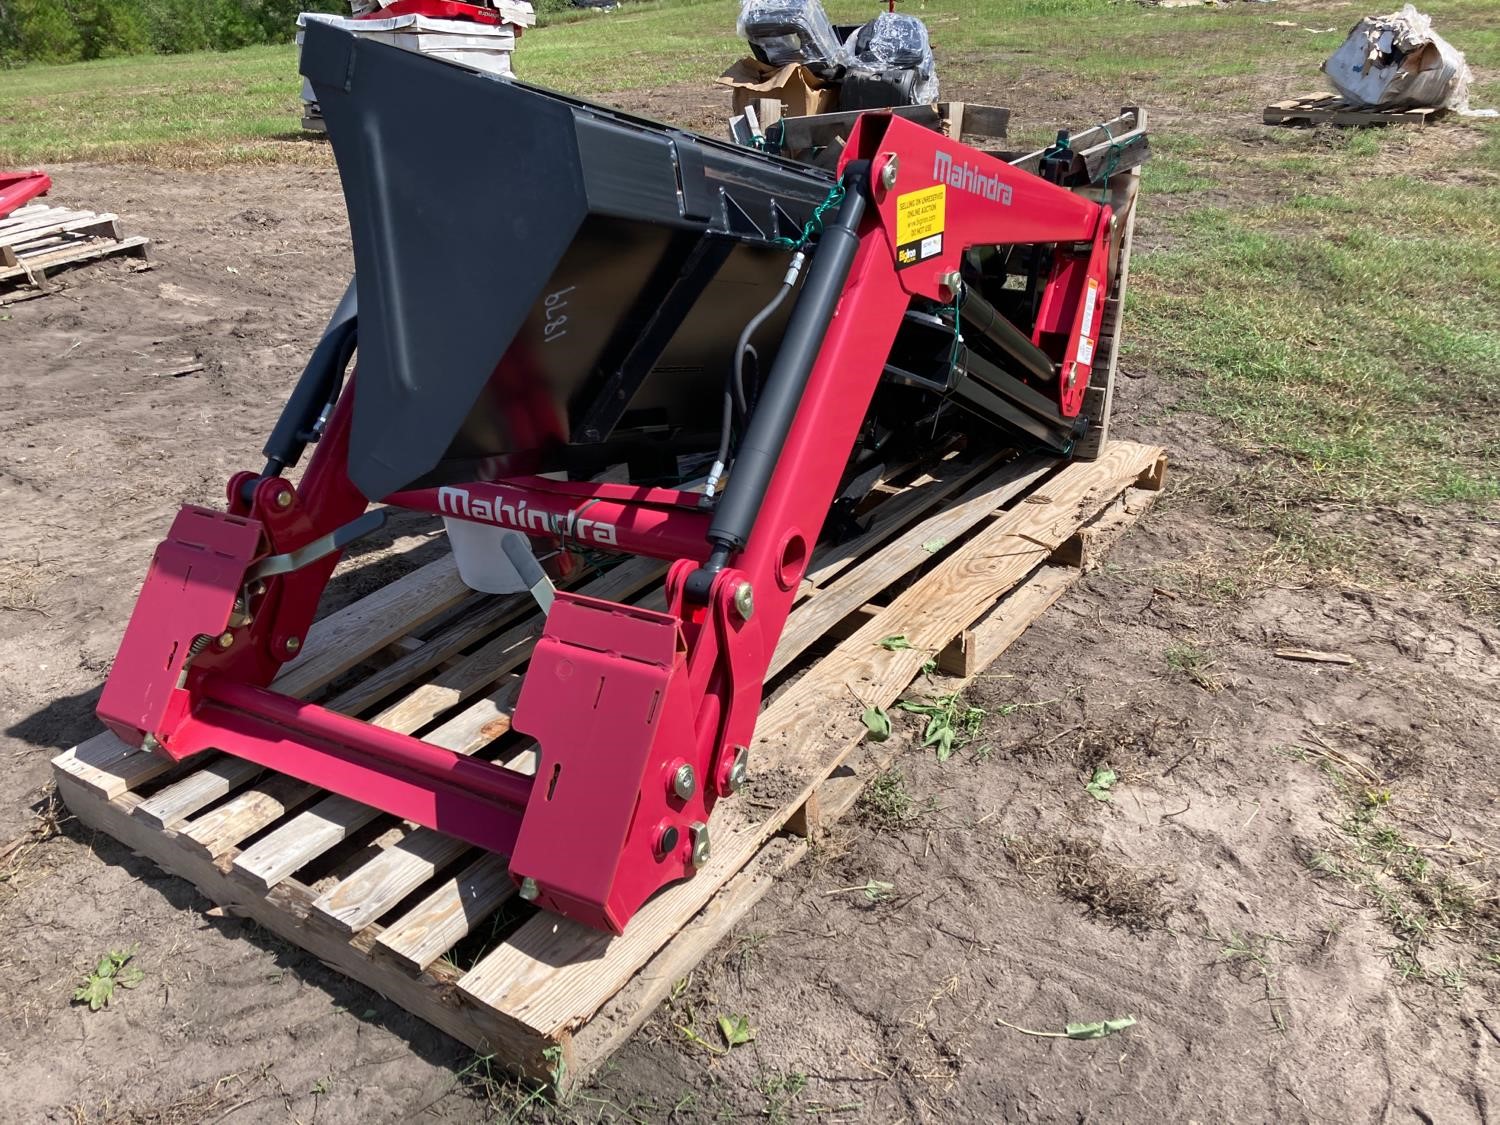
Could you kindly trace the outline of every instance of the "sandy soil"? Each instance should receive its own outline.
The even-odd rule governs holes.
[[[1138,369],[1120,385],[1116,432],[1173,448],[1172,491],[1107,561],[1025,636],[967,697],[986,712],[982,735],[945,763],[913,745],[855,815],[836,826],[571,1106],[549,1111],[495,1080],[469,1051],[254,927],[220,916],[190,888],[67,818],[49,795],[47,759],[95,731],[92,707],[152,549],[181,501],[215,503],[231,470],[256,463],[259,446],[350,268],[339,189],[331,167],[175,172],[71,164],[53,169],[58,202],[112,210],[155,241],[153,269],[112,261],[73,273],[60,293],[0,309],[0,756],[0,969],[4,982],[0,1122],[468,1121],[494,1114],[612,1120],[1271,1120],[1488,1122],[1500,1115],[1500,996],[1494,868],[1500,800],[1500,626],[1426,581],[1500,566],[1500,529],[1453,511],[1319,512],[1383,545],[1388,583],[1364,587],[1277,568],[1270,535],[1221,514],[1246,467],[1199,418],[1171,410],[1181,391]],[[143,982],[102,1013],[69,1003],[73,987],[104,950],[135,947]],[[716,1044],[718,1014],[746,1015],[757,1037],[723,1057],[693,1043],[684,1026]],[[1129,1014],[1140,1022],[1105,1040],[1081,1041],[1024,1034]],[[1346,651],[1352,667],[1279,660],[1279,647]],[[1118,775],[1107,803],[1084,791],[1102,765]],[[425,526],[406,522],[383,547],[420,544]],[[335,596],[351,597],[381,578],[375,566]],[[918,720],[902,718],[898,736],[916,742]]]

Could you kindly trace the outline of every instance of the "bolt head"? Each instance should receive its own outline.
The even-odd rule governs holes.
[[[748,779],[748,747],[738,747],[735,758],[729,769],[726,780],[726,789],[728,793],[736,793],[742,789]]]
[[[736,589],[734,593],[734,604],[736,611],[743,620],[747,621],[752,618],[754,610],[753,588],[749,582],[742,582]]]
[[[678,766],[673,775],[672,790],[677,797],[685,801],[691,798],[696,791],[696,773],[690,764],[684,763]]]
[[[711,847],[708,826],[702,822],[693,822],[690,826],[692,849],[690,860],[690,865],[695,868],[701,867],[707,863],[711,855]]]
[[[300,650],[301,644],[301,639],[296,636],[291,636],[286,639],[285,644],[285,648],[288,653],[295,653]]]
[[[957,271],[949,271],[941,276],[939,280],[941,285],[947,289],[952,294],[956,296],[961,290],[962,286],[962,281],[961,274]]]
[[[884,189],[888,190],[892,189],[897,181],[899,166],[899,158],[893,154],[884,164],[881,174],[881,183]]]
[[[529,877],[525,877],[522,881],[518,892],[519,896],[524,900],[529,902],[534,901],[539,897],[539,886],[533,878]]]
[[[227,631],[217,636],[216,641],[217,645],[222,649],[226,649],[232,646],[235,638],[232,632]]]
[[[294,500],[294,496],[293,492],[289,487],[278,492],[275,499],[277,506],[284,509],[290,507]]]

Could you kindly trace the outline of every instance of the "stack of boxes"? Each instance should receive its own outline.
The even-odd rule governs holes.
[[[304,28],[311,22],[324,22],[392,46],[453,61],[482,72],[506,77],[512,73],[511,56],[524,29],[535,25],[534,8],[524,0],[482,0],[477,5],[451,0],[351,0],[351,17],[309,12],[299,15],[297,42],[301,46]],[[303,128],[314,131],[324,131],[322,117],[309,82],[303,81]]]

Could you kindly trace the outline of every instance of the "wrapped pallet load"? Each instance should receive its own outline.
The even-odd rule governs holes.
[[[298,16],[298,45],[302,43],[302,30],[311,22],[325,22],[368,38],[406,50],[435,56],[502,77],[512,74],[511,57],[522,31],[536,22],[532,5],[524,0],[485,0],[481,3],[467,3],[456,0],[394,0],[388,4],[373,0],[352,0],[353,17],[348,18],[308,11]],[[303,128],[321,131],[321,114],[309,84],[303,80]]]
[[[835,80],[848,59],[844,45],[819,0],[742,0],[737,33],[747,40],[756,59],[763,64],[775,68],[796,64],[804,66],[820,79]]]
[[[834,26],[819,0],[741,0],[738,32],[750,45],[752,56],[735,64],[719,81],[734,88],[734,112],[741,112],[749,101],[768,98],[781,101],[784,116],[799,116],[830,111],[907,106],[935,102],[939,93],[934,58],[926,26],[916,17],[887,11],[859,26]]]
[[[1431,107],[1468,112],[1468,89],[1473,77],[1462,54],[1433,30],[1430,18],[1408,3],[1399,11],[1383,16],[1366,16],[1356,24],[1344,42],[1323,65],[1323,70],[1341,96],[1353,106],[1391,110]]]

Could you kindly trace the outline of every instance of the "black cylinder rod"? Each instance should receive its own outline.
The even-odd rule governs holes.
[[[850,163],[843,176],[845,195],[835,220],[824,229],[809,262],[807,276],[792,311],[784,336],[735,458],[731,479],[716,509],[707,536],[714,549],[709,560],[689,581],[689,592],[703,598],[713,575],[726,564],[731,553],[742,549],[748,542],[828,329],[848,279],[859,244],[857,230],[865,211],[869,177],[868,161]]]

